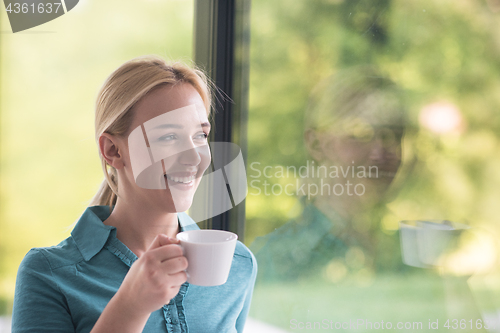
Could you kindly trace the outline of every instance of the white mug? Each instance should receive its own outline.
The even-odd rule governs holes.
[[[400,221],[400,233],[402,256],[405,264],[416,267],[427,268],[441,266],[441,262],[442,256],[448,253],[457,247],[458,240],[463,231],[469,229],[468,225],[447,221],[432,221],[419,220],[415,221]]]
[[[202,286],[215,286],[224,284],[227,280],[231,266],[234,252],[238,236],[231,232],[219,230],[191,230],[179,233],[176,237],[180,242],[184,255],[188,261],[188,267],[186,271],[188,277],[187,281],[191,284]]]

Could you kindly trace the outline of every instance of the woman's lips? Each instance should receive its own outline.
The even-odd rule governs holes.
[[[191,190],[194,186],[196,178],[197,172],[175,172],[173,173],[168,173],[164,175],[164,176],[167,181],[169,188],[187,191],[187,190]]]
[[[184,176],[177,174],[166,174],[167,179],[171,181],[173,181],[177,183],[184,183],[184,184],[192,182],[196,178],[196,174],[193,174],[188,176]]]
[[[367,173],[367,178],[374,179],[378,179],[387,178],[391,179],[395,177],[397,172],[395,171],[390,171],[378,170],[377,172],[373,172]]]

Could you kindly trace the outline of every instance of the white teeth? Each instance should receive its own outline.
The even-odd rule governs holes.
[[[382,177],[387,177],[394,178],[396,174],[395,172],[388,172],[382,171],[378,174]]]
[[[172,181],[179,183],[185,183],[183,184],[189,183],[195,179],[195,177],[194,175],[189,177],[174,177],[167,174],[167,178]]]
[[[368,174],[368,178],[394,178],[396,174],[396,172],[380,171],[378,173],[374,173]]]

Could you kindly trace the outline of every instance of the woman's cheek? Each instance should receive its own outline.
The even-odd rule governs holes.
[[[209,144],[198,147],[197,149],[201,160],[199,166],[199,173],[200,177],[203,174],[210,164],[211,160],[211,155],[210,150],[208,145]]]

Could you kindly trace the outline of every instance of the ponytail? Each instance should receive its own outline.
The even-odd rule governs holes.
[[[103,166],[105,177],[100,186],[99,189],[94,197],[91,201],[91,206],[100,205],[105,205],[110,206],[110,210],[116,204],[118,191],[117,186],[117,180],[116,169],[110,166],[110,173],[107,169],[107,164],[104,159],[101,160],[104,161]]]

